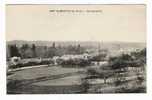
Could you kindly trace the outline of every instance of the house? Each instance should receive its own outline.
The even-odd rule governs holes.
[[[19,64],[21,60],[21,58],[19,57],[15,57],[17,56],[11,58],[11,63],[15,65]]]

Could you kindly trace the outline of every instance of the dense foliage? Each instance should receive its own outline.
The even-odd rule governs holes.
[[[127,67],[140,67],[145,65],[146,63],[146,49],[142,49],[144,50],[133,52],[132,52],[129,54],[123,54],[119,56],[115,57],[111,57],[109,60],[110,66],[114,69],[122,68]]]
[[[61,56],[65,54],[81,54],[85,52],[84,48],[80,46],[80,44],[73,46],[74,45],[70,45],[66,47],[56,46],[55,42],[54,44],[53,42],[52,46],[38,46],[34,44],[24,44],[19,46],[19,45],[17,46],[16,44],[12,44],[7,46],[7,58],[13,57],[15,56],[23,58],[21,59],[28,58],[49,58],[55,56]]]

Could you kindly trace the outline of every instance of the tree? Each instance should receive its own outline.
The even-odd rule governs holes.
[[[76,54],[81,54],[81,48],[80,44],[78,44],[76,52],[78,53]]]
[[[14,57],[15,56],[19,57],[20,55],[18,48],[16,45],[11,45],[10,48],[10,57]]]
[[[111,65],[110,67],[112,67],[112,69],[116,69],[123,68],[130,66],[130,62],[132,62],[132,60],[133,60],[131,56],[127,54],[123,54],[117,57],[111,57],[109,60],[109,61]]]
[[[23,44],[21,48],[20,47],[21,57],[24,58],[29,58],[33,57],[33,53],[29,45],[27,44]]]
[[[57,50],[58,49],[52,47],[48,48],[47,56],[50,57],[56,56],[56,52]]]
[[[55,48],[56,48],[55,42],[53,42],[52,47]]]
[[[36,48],[35,44],[32,44],[32,47],[33,57],[34,59],[37,55],[36,54]]]

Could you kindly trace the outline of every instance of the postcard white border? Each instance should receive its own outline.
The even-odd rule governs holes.
[[[95,99],[122,99],[126,100],[131,99],[139,99],[137,100],[150,99],[152,96],[152,54],[152,0],[0,0],[0,90],[1,100],[4,99],[18,100],[20,99],[24,100],[31,99],[43,100],[41,99],[48,100],[52,99],[59,100],[57,99],[63,100],[67,99],[68,100],[74,99],[75,100],[82,99],[86,99],[90,100]],[[90,95],[84,94],[70,94],[64,95],[66,94],[59,94],[39,95],[6,95],[6,52],[5,33],[5,4],[146,4],[147,8],[147,93],[145,94],[88,94]]]

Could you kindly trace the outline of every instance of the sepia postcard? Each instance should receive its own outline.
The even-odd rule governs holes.
[[[134,93],[146,93],[147,89],[146,82],[146,14],[146,5],[142,4],[70,4],[23,4],[6,4],[6,33],[7,71],[6,75],[7,81],[6,83],[7,87],[7,94],[89,94]]]

